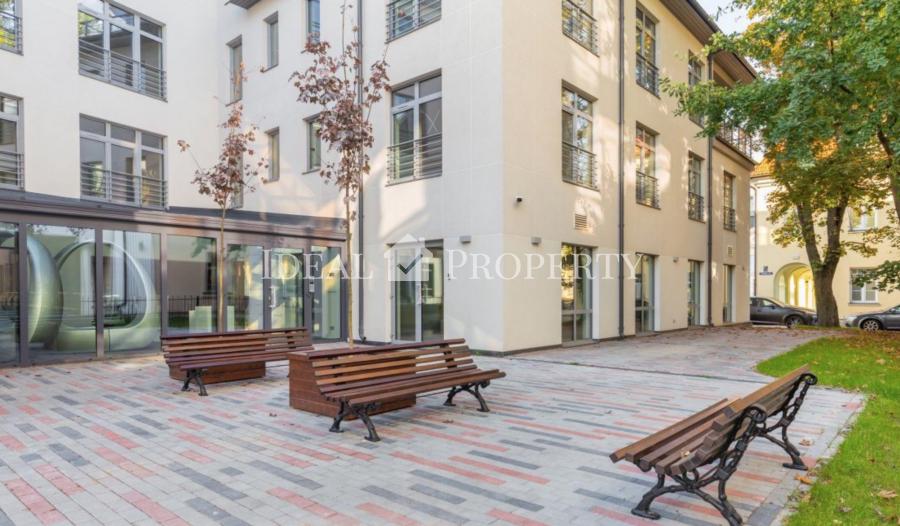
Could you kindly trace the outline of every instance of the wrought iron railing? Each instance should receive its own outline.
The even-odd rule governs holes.
[[[438,134],[413,141],[409,141],[390,147],[388,159],[389,173],[389,181],[394,182],[403,180],[439,176],[442,172],[442,134]]]
[[[90,163],[82,163],[81,174],[81,194],[83,198],[150,208],[166,208],[166,184],[164,180],[107,170]]]
[[[717,131],[717,137],[734,148],[746,157],[752,158],[753,152],[753,140],[752,136],[739,126],[724,126]]]
[[[735,209],[729,206],[725,206],[723,211],[724,229],[731,231],[736,231],[736,213]]]
[[[704,196],[694,192],[689,192],[688,197],[688,214],[690,219],[698,221],[704,221]]]
[[[594,153],[582,149],[571,144],[563,143],[562,158],[562,170],[563,180],[574,183],[591,187],[597,187],[596,176],[596,157]]]
[[[659,78],[658,69],[656,65],[647,58],[641,55],[636,55],[636,83],[658,96]]]
[[[21,18],[11,13],[0,11],[0,49],[4,49],[18,53],[22,53],[22,25]]]
[[[79,44],[79,69],[80,73],[100,79],[115,85],[126,87],[155,98],[166,99],[166,73],[162,70],[125,56],[115,53],[96,45],[82,40]]]
[[[597,25],[596,21],[593,17],[570,0],[562,0],[562,27],[563,33],[593,53],[597,54]]]
[[[657,178],[637,171],[636,199],[638,203],[657,208],[659,208],[659,191]]]
[[[24,172],[23,155],[20,153],[4,152],[0,151],[0,186],[6,187],[23,188]]]
[[[390,41],[440,19],[441,15],[441,0],[396,0],[388,4],[386,16],[387,40]]]

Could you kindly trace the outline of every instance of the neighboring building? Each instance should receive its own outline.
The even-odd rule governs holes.
[[[787,304],[806,308],[815,309],[815,298],[812,273],[804,247],[796,245],[784,247],[773,242],[773,231],[779,226],[770,222],[767,206],[769,196],[777,187],[771,176],[762,175],[753,177],[751,184],[754,204],[752,212],[755,226],[751,231],[754,256],[751,267],[755,269],[755,277],[751,283],[752,295],[774,298]],[[868,312],[878,311],[900,304],[900,292],[896,291],[889,293],[877,290],[871,283],[861,286],[852,283],[855,272],[874,268],[888,260],[895,260],[900,256],[887,240],[877,246],[877,255],[869,258],[851,250],[842,257],[836,271],[833,283],[833,290],[841,318]],[[848,241],[860,240],[863,232],[871,228],[887,225],[895,213],[892,208],[874,210],[868,214],[858,214],[852,211],[847,212],[841,239]]]
[[[375,342],[460,336],[478,350],[509,351],[748,319],[749,175],[754,167],[746,141],[736,130],[713,140],[696,138],[699,129],[688,116],[674,116],[675,100],[658,92],[661,76],[692,82],[711,77],[726,85],[751,79],[754,71],[735,55],[698,56],[715,27],[691,0],[625,1],[625,28],[618,27],[619,12],[600,2],[535,2],[526,9],[514,1],[369,0],[362,3],[363,48],[367,63],[387,50],[394,92],[376,108],[373,172],[366,182],[357,234],[370,278],[357,288],[358,337]],[[160,334],[306,325],[319,340],[345,337],[346,285],[341,281],[342,205],[336,190],[317,176],[324,153],[316,135],[315,108],[299,104],[288,76],[309,63],[300,52],[307,38],[340,39],[340,3],[311,0],[233,0],[229,2],[0,0],[0,294],[0,364],[34,363],[157,350]],[[228,103],[244,104],[247,121],[259,125],[258,151],[272,159],[266,175],[227,220],[225,269],[216,269],[217,210],[191,183],[195,169],[215,162]],[[561,275],[552,279],[547,267],[530,279],[450,279],[454,255],[487,254],[492,266],[500,254],[563,254]],[[618,252],[645,254],[634,281],[595,267],[593,277],[576,271],[576,258]],[[392,282],[389,269],[418,257],[432,272],[425,282]],[[297,256],[314,254],[313,262],[290,280],[264,274]],[[619,30],[624,31],[624,63],[619,61]],[[226,312],[216,313],[217,295],[225,296]],[[191,153],[179,152],[178,139],[191,143]],[[217,290],[217,272],[225,272],[225,289]],[[426,240],[423,246],[402,244],[411,238]],[[78,42],[58,37],[77,30]],[[247,79],[235,75],[243,63]]]

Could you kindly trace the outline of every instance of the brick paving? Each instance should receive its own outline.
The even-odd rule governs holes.
[[[656,480],[627,463],[610,464],[608,452],[725,397],[744,394],[758,387],[749,356],[727,358],[757,347],[768,353],[781,332],[763,340],[752,331],[722,330],[676,336],[679,348],[697,346],[694,352],[707,353],[718,339],[735,339],[736,348],[715,353],[734,376],[688,374],[696,365],[684,364],[681,371],[660,337],[630,340],[634,351],[666,371],[649,373],[620,363],[614,350],[605,359],[581,348],[526,355],[513,359],[479,357],[481,366],[503,368],[509,375],[485,390],[492,413],[478,413],[473,399],[460,394],[456,408],[444,408],[440,396],[422,398],[415,408],[374,417],[383,441],[374,445],[363,440],[363,425],[348,421],[342,435],[327,433],[330,420],[288,408],[286,367],[271,367],[266,379],[211,386],[209,398],[179,391],[180,384],[169,379],[160,357],[0,371],[0,525],[146,525],[387,524],[405,525],[458,524],[537,525],[573,524],[676,524],[699,526],[724,523],[713,509],[690,497],[662,497],[654,508],[664,516],[656,523],[629,515],[630,508]],[[795,473],[781,468],[782,455],[767,443],[756,441],[729,486],[732,500],[750,525],[771,525],[783,507],[785,496],[796,487]],[[826,455],[864,400],[858,395],[814,387],[794,428],[793,436],[810,463]],[[575,352],[592,366],[566,364],[564,354]],[[652,362],[653,352],[665,353],[667,358]],[[686,350],[682,361],[692,362],[695,355]],[[607,353],[603,345],[590,352]]]

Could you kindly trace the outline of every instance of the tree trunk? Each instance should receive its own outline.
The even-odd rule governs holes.
[[[818,324],[825,327],[835,327],[840,325],[840,321],[833,286],[834,273],[841,258],[840,243],[841,226],[846,208],[847,197],[843,197],[838,206],[826,209],[826,245],[824,253],[824,257],[820,254],[815,233],[815,223],[812,215],[805,203],[796,205],[797,217],[800,224],[801,232],[811,269],[813,274]]]
[[[840,325],[839,313],[836,300],[834,295],[833,284],[834,274],[835,268],[827,269],[813,270],[814,288],[816,303],[816,308],[819,326],[828,327],[835,327]]]
[[[351,213],[349,189],[345,191],[345,211],[346,257],[346,263],[345,268],[348,268],[347,291],[346,321],[347,331],[347,343],[349,348],[354,348],[353,327],[353,284],[354,280],[353,267],[352,242]]]

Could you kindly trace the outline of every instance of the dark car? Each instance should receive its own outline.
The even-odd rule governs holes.
[[[784,325],[791,328],[801,325],[814,325],[817,321],[816,312],[813,310],[786,305],[770,298],[756,297],[751,298],[750,318],[751,322],[755,324]]]
[[[880,311],[850,316],[844,319],[844,325],[848,327],[857,327],[867,331],[886,330],[900,330],[900,305]]]

